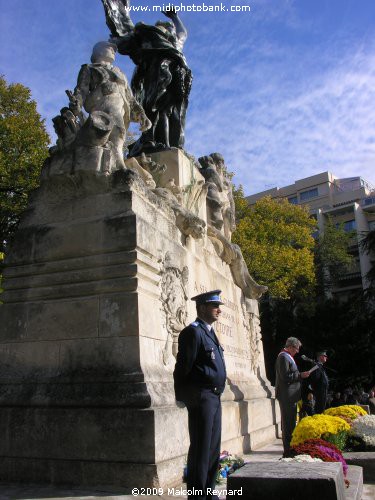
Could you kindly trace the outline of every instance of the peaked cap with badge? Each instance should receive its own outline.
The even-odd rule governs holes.
[[[221,301],[220,295],[222,290],[214,290],[212,291],[203,293],[195,296],[191,298],[191,300],[196,302],[196,304],[216,303],[220,305],[221,305],[225,304]]]

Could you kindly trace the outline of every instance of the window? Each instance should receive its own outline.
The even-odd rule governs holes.
[[[298,198],[297,196],[293,196],[288,198],[288,202],[292,204],[298,204]]]
[[[343,227],[344,231],[348,232],[356,230],[356,224],[355,220],[351,220],[344,222],[344,223]]]
[[[302,192],[300,193],[300,197],[301,201],[305,201],[318,196],[318,188],[314,188],[307,191]]]
[[[367,197],[369,198],[365,198],[363,203],[361,204],[365,206],[367,205],[371,205],[375,203],[375,197]]]
[[[350,221],[341,222],[337,222],[335,225],[335,226],[338,230],[341,226],[343,230],[347,232],[355,231],[356,229],[356,224],[355,220],[348,220]]]

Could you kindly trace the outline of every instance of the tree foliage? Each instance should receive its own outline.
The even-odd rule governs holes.
[[[310,216],[306,208],[290,204],[287,200],[275,200],[268,197],[260,199],[254,206],[249,207],[240,187],[235,193],[237,227],[232,240],[240,246],[250,273],[256,281],[269,287],[270,294],[275,298],[288,299],[296,292],[308,295],[314,287],[315,283],[314,252],[314,239],[311,234],[315,228],[316,223]]]
[[[40,170],[44,160],[48,153],[48,146],[50,139],[45,129],[44,123],[36,109],[36,102],[32,100],[30,90],[21,84],[17,83],[8,85],[4,77],[0,76],[0,250],[10,240],[17,226],[20,214],[26,207],[29,192],[38,186]]]
[[[349,251],[349,246],[355,232],[353,231],[348,232],[343,229],[343,224],[336,225],[329,215],[324,224],[324,230],[317,240],[316,249],[316,263],[318,280],[323,289],[331,286],[334,281],[341,275],[346,272],[353,262],[353,257]]]
[[[2,262],[4,258],[4,253],[0,252],[0,269],[1,271],[2,263]],[[0,294],[2,291],[1,285],[2,281],[2,276],[0,273]]]
[[[318,241],[319,252],[323,262],[331,267],[339,265],[343,266],[351,264],[352,258],[348,251],[349,244],[354,232],[346,232],[343,228],[343,224],[337,225],[333,222],[332,217],[328,216],[324,226],[324,231]]]
[[[364,251],[375,259],[375,230],[373,230],[368,232],[361,242],[361,246]],[[370,284],[371,288],[375,288],[375,260],[372,261],[372,266],[368,273],[367,273],[366,277]]]
[[[322,301],[317,304],[314,316],[308,321],[303,317],[298,318],[297,327],[305,348],[313,354],[316,348],[327,348],[329,352],[329,360],[328,367],[334,369],[336,373],[330,375],[331,380],[331,386],[343,386],[355,384],[363,384],[367,386],[373,383],[375,375],[375,349],[374,336],[375,310],[361,292],[346,301],[341,301],[335,298]]]
[[[287,337],[295,336],[301,339],[304,346],[304,352],[312,357],[317,349],[326,348],[330,354],[330,366],[338,372],[334,375],[337,384],[358,383],[369,383],[375,373],[373,339],[374,309],[369,306],[362,294],[353,297],[347,302],[341,302],[335,298],[327,299],[324,294],[326,285],[322,286],[328,275],[330,279],[328,286],[351,265],[353,258],[348,250],[353,233],[346,233],[341,225],[336,226],[330,218],[326,221],[324,232],[314,239],[312,235],[316,228],[316,222],[309,216],[308,209],[282,201],[263,198],[250,208],[241,188],[235,192],[237,229],[232,238],[240,245],[251,274],[259,282],[268,286],[271,292],[263,298],[260,304],[262,335],[264,347],[266,371],[269,379],[274,382],[274,362]],[[375,237],[369,235],[366,249],[374,249]],[[369,356],[361,362],[362,352],[368,352]],[[348,346],[352,354],[347,356]]]

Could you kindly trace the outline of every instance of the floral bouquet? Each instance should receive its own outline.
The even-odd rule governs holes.
[[[217,483],[220,483],[232,473],[236,470],[244,465],[244,460],[241,458],[231,454],[227,451],[222,451],[220,455],[219,469],[218,470],[216,480]]]
[[[340,462],[342,463],[344,475],[346,476],[348,467],[344,459],[340,450],[333,444],[321,439],[310,439],[297,446],[292,447],[292,452],[296,455],[305,454],[309,455],[314,458],[319,458],[323,461],[328,462]]]
[[[325,440],[331,436],[342,432],[346,432],[350,430],[350,425],[344,420],[338,417],[334,416],[317,414],[310,417],[306,417],[301,420],[294,430],[292,435],[291,446],[295,447],[310,439],[318,439],[324,436]]]
[[[224,479],[225,479],[232,473],[236,470],[244,465],[245,463],[243,459],[234,455],[232,455],[227,451],[223,451],[220,453],[219,466],[216,477],[216,483],[218,484],[222,483]],[[187,465],[185,465],[183,473],[183,482],[187,482]]]
[[[361,416],[367,415],[367,413],[364,409],[357,405],[343,405],[338,407],[332,408],[325,410],[324,415],[335,416],[340,418],[346,421],[351,427],[358,417]],[[335,445],[341,450],[347,449],[347,447],[351,448],[361,446],[363,447],[363,442],[360,438],[359,440],[354,437],[354,435],[349,436],[346,431],[342,431],[335,434],[325,435],[321,436]]]
[[[346,462],[340,450],[336,446],[331,443],[321,439],[309,439],[299,445],[292,447],[291,452],[297,457],[303,455],[308,455],[315,459],[319,459],[324,462],[340,462],[342,465],[344,477],[347,475],[348,467]],[[345,479],[345,483],[348,488],[349,485],[349,481]]]
[[[366,414],[365,416],[361,416],[355,419],[352,424],[351,435],[355,437],[360,439],[364,444],[366,449],[373,451],[375,448],[375,415],[370,415]]]
[[[324,411],[324,415],[343,417],[346,419],[354,420],[359,416],[367,415],[367,413],[364,409],[357,405],[342,405],[342,406],[330,408]]]

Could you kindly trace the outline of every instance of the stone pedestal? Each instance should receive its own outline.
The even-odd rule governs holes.
[[[0,315],[1,332],[0,355],[0,474],[3,480],[62,483],[85,486],[171,486],[181,482],[188,447],[187,412],[175,404],[172,376],[178,331],[196,317],[190,297],[206,290],[221,288],[225,306],[216,330],[224,347],[229,379],[223,398],[223,447],[234,453],[250,450],[275,438],[275,401],[265,375],[259,325],[257,301],[246,299],[234,283],[229,266],[221,260],[207,235],[197,239],[181,232],[176,223],[176,210],[170,200],[147,188],[140,178],[129,170],[101,176],[88,170],[71,175],[48,176],[32,197],[7,259]],[[179,174],[180,186],[185,194],[200,175],[189,162],[191,175]],[[206,213],[196,197],[195,214]],[[185,211],[191,201],[188,195],[183,200]],[[179,152],[174,156],[179,173],[180,167]]]
[[[249,500],[267,500],[274,498],[281,500],[315,500],[319,498],[326,500],[346,500],[344,477],[341,463],[307,463],[253,462],[248,464],[229,476],[227,489],[233,492],[231,496],[238,499]],[[357,500],[357,495],[352,499]]]
[[[359,466],[363,468],[363,477],[366,482],[375,482],[375,452],[352,452],[344,453],[344,457],[348,465]]]

